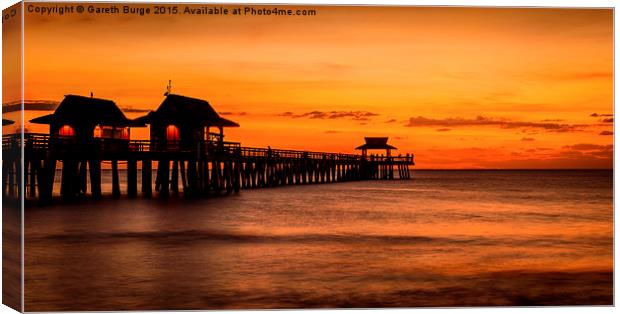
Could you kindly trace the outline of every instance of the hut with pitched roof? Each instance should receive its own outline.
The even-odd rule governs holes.
[[[214,143],[222,146],[224,138],[224,127],[239,127],[238,123],[222,118],[206,100],[199,99],[170,93],[170,84],[163,101],[157,109],[140,118],[135,119],[136,122],[150,125],[151,151],[162,152],[187,151],[196,152],[201,156],[208,151],[208,146],[204,145]],[[160,192],[160,196],[168,195],[168,186],[170,185],[173,192],[178,192],[177,184],[179,171],[184,183],[185,162],[178,159],[172,158],[172,176],[169,177],[170,156],[163,156],[158,161],[158,169],[155,188]],[[188,160],[187,172],[188,188],[188,195],[198,192],[197,178],[206,176],[204,172],[208,172],[208,160],[202,159],[200,160]],[[219,171],[220,160],[214,160],[212,168],[213,173],[212,180],[216,186],[220,176]],[[209,131],[213,126],[220,131],[214,134]]]
[[[222,142],[224,138],[224,128],[229,127],[239,127],[238,123],[229,120],[221,117],[209,103],[205,100],[167,93],[166,97],[156,111],[149,112],[148,114],[135,120],[136,122],[150,124],[150,131],[151,145],[158,150],[165,148],[169,150],[179,149],[180,150],[195,150],[198,144],[208,141],[217,141]],[[211,126],[219,129],[219,133],[210,133]]]
[[[66,95],[63,100],[58,106],[53,113],[30,120],[31,123],[46,124],[50,125],[50,137],[64,139],[74,143],[90,143],[93,139],[98,138],[126,140],[128,141],[130,137],[130,127],[143,125],[127,118],[116,104],[111,100],[75,95]]]
[[[365,137],[365,144],[358,146],[356,150],[362,150],[362,160],[364,176],[373,179],[394,179],[394,167],[396,164],[400,179],[409,177],[409,171],[408,164],[401,161],[400,154],[396,163],[390,152],[398,148],[388,144],[388,137]],[[385,158],[378,156],[371,156],[369,161],[366,159],[368,150],[385,150],[386,154]],[[404,160],[409,160],[409,156],[407,155]]]
[[[391,150],[396,150],[397,148],[393,146],[388,144],[388,137],[365,137],[365,144],[356,147],[356,150],[362,150],[362,156],[366,156],[368,150],[386,150],[386,156],[391,156]]]
[[[76,95],[66,95],[53,113],[30,120],[30,122],[49,125],[50,142],[49,147],[52,151],[70,153],[72,158],[63,158],[61,190],[61,195],[65,198],[70,199],[85,194],[87,185],[86,164],[89,163],[92,193],[97,199],[101,194],[101,157],[97,155],[101,152],[106,153],[111,160],[113,175],[113,194],[116,196],[120,195],[120,187],[118,175],[118,159],[122,157],[117,152],[127,152],[129,148],[130,128],[144,125],[127,118],[114,101],[105,99],[96,98]],[[52,178],[56,163],[56,159],[49,159],[46,163]],[[53,182],[47,182],[45,194],[50,195]]]

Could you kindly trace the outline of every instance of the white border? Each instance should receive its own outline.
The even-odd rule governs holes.
[[[579,0],[450,0],[435,1],[431,0],[326,0],[282,0],[278,1],[234,0],[205,1],[195,0],[176,1],[172,0],[136,0],[131,2],[194,3],[240,3],[271,4],[278,3],[326,5],[382,5],[405,6],[411,5],[426,6],[485,6],[508,7],[583,7],[616,8],[616,1],[594,0],[587,1]],[[431,313],[435,314],[454,313],[476,313],[480,312],[509,314],[518,313],[577,313],[581,312],[594,313],[610,313],[615,311],[615,307],[603,307],[580,306],[576,307],[522,307],[518,308],[498,307],[440,308],[381,309],[361,310],[309,310],[313,313],[321,314],[334,313],[353,314],[384,313],[397,314],[412,313],[419,314]],[[182,311],[194,313],[217,313],[228,314],[254,313],[258,311]],[[614,11],[614,43],[618,41],[618,25]],[[18,1],[0,0],[2,9],[7,8]],[[0,313],[15,313],[15,311],[3,305],[0,305]],[[158,311],[154,312],[134,311],[130,313],[179,313],[176,311]],[[620,189],[616,183],[616,171],[614,167],[614,196]],[[300,310],[285,310],[276,312],[286,314],[298,313]],[[619,257],[617,247],[614,243],[614,262]],[[53,2],[87,2],[76,0],[65,0]],[[614,266],[614,284],[619,277]],[[614,304],[618,304],[618,295],[614,292]],[[614,62],[614,74],[618,72],[618,64]],[[96,2],[129,2],[125,1],[112,0]],[[22,216],[22,245],[23,247],[23,214]],[[614,164],[615,166],[617,154],[614,150]],[[614,96],[617,89],[614,79]],[[614,197],[614,209],[618,204]],[[614,51],[614,61],[618,54]],[[93,313],[91,312],[71,312],[75,313]],[[617,217],[614,211],[614,223]],[[22,80],[23,78],[23,63],[22,65]],[[23,275],[22,277],[22,292],[23,290]],[[24,90],[22,85],[22,99]],[[615,110],[615,96],[614,98],[614,112]],[[22,261],[24,252],[22,247]],[[43,2],[41,1],[27,1],[31,2]],[[22,305],[24,300],[22,294]],[[614,147],[616,143],[614,139]]]

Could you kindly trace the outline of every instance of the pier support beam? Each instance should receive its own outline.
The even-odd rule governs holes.
[[[78,165],[78,161],[70,159],[65,159],[61,162],[63,163],[62,167],[61,188],[61,195],[64,200],[70,200],[75,198],[79,192],[79,182]]]
[[[19,158],[7,158],[3,163],[2,189],[5,196],[14,197],[27,193],[29,198],[38,197],[44,202],[58,196],[53,186],[57,161],[62,161],[61,196],[65,199],[70,199],[87,194],[88,184],[93,199],[101,198],[102,164],[111,158],[112,178],[112,194],[116,199],[121,197],[118,163],[127,163],[127,196],[136,197],[138,193],[138,165],[141,161],[141,178],[142,194],[146,197],[152,196],[153,180],[153,161],[158,163],[155,186],[161,197],[167,197],[171,191],[177,195],[182,185],[184,197],[209,196],[211,188],[216,194],[224,191],[228,194],[239,191],[243,188],[270,187],[289,185],[326,183],[373,179],[409,179],[411,175],[409,166],[414,165],[413,158],[404,157],[353,155],[342,154],[248,148],[229,146],[196,151],[174,150],[133,151],[134,145],[130,145],[129,151],[120,153],[116,151],[97,152],[75,152],[62,149],[48,151],[45,155],[41,149],[32,151],[24,161],[22,173]]]
[[[187,164],[187,182],[188,180],[187,186],[188,184],[187,192],[184,193],[184,196],[189,197],[196,197],[198,194],[199,189],[198,182],[198,178],[196,161],[194,160],[189,160]]]
[[[78,190],[78,194],[82,196],[86,194],[87,192],[87,161],[85,160],[80,160],[79,163],[79,171]]]
[[[112,169],[112,194],[114,198],[120,198],[120,193],[121,195],[120,189],[120,185],[118,167],[118,160],[113,160],[111,161]]]
[[[44,169],[40,173],[38,178],[39,194],[39,199],[42,204],[47,204],[52,201],[54,181],[55,181],[56,165],[57,162],[56,159],[50,158],[44,161]]]
[[[97,199],[101,198],[101,160],[89,160],[90,182],[90,186],[91,196],[93,199]]]
[[[30,161],[30,170],[29,193],[29,197],[33,198],[36,197],[36,185],[37,177],[41,167],[40,162],[41,164],[41,160],[35,159]]]
[[[144,159],[146,160],[142,160],[142,171],[141,169],[142,180],[141,184],[142,194],[143,197],[150,198],[152,195],[152,161],[150,160]]]
[[[181,179],[181,183],[183,190],[184,195],[187,191],[187,184],[186,175],[185,162],[184,160],[180,160],[179,163]]]
[[[133,198],[137,196],[137,160],[133,159],[129,159],[127,162],[127,190],[128,196]]]
[[[169,182],[170,164],[169,160],[164,159],[158,161],[158,181],[160,185],[159,196],[162,198],[167,198],[169,194]]]
[[[173,160],[172,163],[172,169],[170,185],[170,189],[174,194],[178,194],[179,190],[179,169],[178,160]]]
[[[222,190],[221,183],[221,168],[220,163],[217,159],[212,162],[211,184],[213,189],[216,194],[220,194]]]

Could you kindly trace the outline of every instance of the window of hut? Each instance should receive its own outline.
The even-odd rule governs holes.
[[[101,138],[103,135],[103,128],[102,130],[101,126],[97,125],[94,130],[93,135],[94,138]]]
[[[168,125],[167,129],[166,130],[166,137],[167,141],[179,141],[180,138],[179,131],[178,127],[174,125]]]
[[[123,128],[121,130],[120,138],[123,139],[127,139],[127,141],[130,137],[129,128],[127,127]]]
[[[58,134],[60,136],[75,136],[75,132],[73,128],[71,126],[67,125],[64,125],[59,129]]]

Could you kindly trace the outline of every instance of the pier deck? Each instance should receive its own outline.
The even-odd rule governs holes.
[[[2,144],[3,154],[3,195],[10,197],[21,197],[22,192],[26,192],[24,196],[44,203],[52,200],[57,166],[61,165],[61,179],[60,196],[66,200],[89,196],[96,199],[102,197],[102,164],[110,164],[112,175],[112,197],[121,197],[120,176],[123,171],[126,176],[126,196],[137,197],[140,180],[141,196],[150,197],[157,191],[159,197],[182,193],[185,197],[205,197],[212,194],[237,192],[241,189],[269,187],[288,185],[341,182],[354,180],[393,179],[410,179],[410,166],[414,164],[413,155],[393,156],[363,155],[247,147],[240,144],[213,139],[197,142],[188,147],[172,142],[155,143],[149,140],[130,140],[98,138],[85,142],[77,142],[74,138],[51,137],[47,134],[28,133],[4,135]],[[21,179],[20,160],[22,148],[24,160],[24,191],[19,183]],[[153,181],[153,169],[157,170]],[[124,168],[119,170],[119,162]]]

